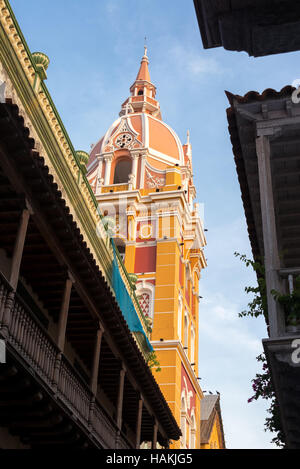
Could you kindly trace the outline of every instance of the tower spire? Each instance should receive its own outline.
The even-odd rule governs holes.
[[[148,64],[149,66],[149,60],[147,55],[147,51],[148,49],[146,44],[145,42],[144,49],[144,55],[142,58],[142,59],[139,71],[137,76],[136,81],[146,81],[150,83],[151,83],[150,72],[149,74],[149,69]]]
[[[144,54],[142,58],[141,63],[136,79],[130,88],[131,96],[123,103],[120,115],[124,115],[124,114],[141,112],[150,114],[159,119],[161,119],[160,105],[156,99],[156,87],[151,81],[149,70],[149,64],[147,43],[145,37],[144,50]]]

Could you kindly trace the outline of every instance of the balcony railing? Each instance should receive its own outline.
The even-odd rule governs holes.
[[[101,193],[120,192],[129,190],[129,185],[127,182],[126,184],[122,183],[123,184],[115,184],[107,186],[102,186],[101,189]]]
[[[89,414],[91,399],[92,397],[91,392],[85,384],[80,381],[76,375],[74,371],[64,356],[60,366],[60,372],[58,384],[58,391],[61,395],[61,399],[65,402],[68,407],[72,408],[73,412],[79,417],[88,422],[89,418]]]
[[[56,395],[77,418],[89,432],[94,434],[100,445],[109,448],[114,448],[117,436],[120,432],[116,424],[109,416],[94,397],[89,387],[82,379],[64,355],[58,362],[61,352],[49,335],[43,328],[20,297],[16,293],[10,312],[10,322],[7,343],[19,355],[20,359],[26,362],[26,367],[33,369],[38,376],[42,379],[52,393]],[[7,305],[7,299],[12,290],[5,278],[0,273],[0,330],[3,317],[4,310]],[[130,444],[122,433],[118,438],[123,448],[131,448]],[[59,368],[56,381],[57,366]]]
[[[28,313],[20,298],[16,296],[11,313],[11,321],[9,333],[9,340],[14,349],[18,351],[21,356],[29,363],[31,367],[35,369],[48,385],[52,384],[54,366],[58,350],[54,343],[50,339],[46,339],[44,331]]]

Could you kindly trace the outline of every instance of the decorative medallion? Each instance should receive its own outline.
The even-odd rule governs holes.
[[[104,149],[105,152],[109,151],[113,151],[116,149],[127,149],[131,150],[133,149],[140,148],[143,144],[137,138],[138,134],[133,128],[126,116],[121,119],[121,121],[118,126],[105,144]]]
[[[150,239],[152,238],[153,230],[152,225],[148,224],[144,224],[140,226],[140,238],[143,239]]]
[[[131,133],[125,132],[127,133],[123,133],[118,136],[115,141],[115,145],[119,147],[120,148],[128,148],[131,144],[132,143],[134,138],[133,137]]]

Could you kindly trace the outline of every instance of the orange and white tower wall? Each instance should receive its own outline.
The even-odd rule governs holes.
[[[188,135],[186,144],[182,145],[176,133],[162,119],[159,103],[156,99],[156,88],[150,80],[147,52],[146,48],[136,80],[130,88],[130,96],[122,105],[120,116],[91,150],[88,166],[88,178],[101,208],[107,217],[115,219],[115,240],[128,272],[136,275],[136,291],[142,310],[152,327],[151,341],[161,367],[161,372],[152,371],[182,430],[182,439],[173,444],[173,448],[200,448],[200,408],[203,395],[198,381],[199,313],[199,282],[202,270],[206,265],[203,249],[206,244],[203,225],[198,212],[198,206],[195,202],[196,192],[193,181],[192,162],[192,149]]]

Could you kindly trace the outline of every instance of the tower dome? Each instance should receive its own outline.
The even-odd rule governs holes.
[[[151,188],[156,180],[158,185],[164,185],[166,169],[170,167],[186,165],[187,150],[190,149],[190,145],[182,145],[175,131],[162,120],[159,102],[156,99],[156,88],[151,81],[149,70],[149,60],[147,54],[147,49],[145,46],[145,52],[135,81],[130,88],[130,96],[122,105],[119,117],[110,127],[102,138],[92,147],[88,164],[88,177],[93,188],[100,184],[109,185],[125,183],[130,176],[134,188]],[[121,167],[120,174],[116,175],[116,171],[119,163]],[[131,158],[137,159],[136,163],[129,164]]]

